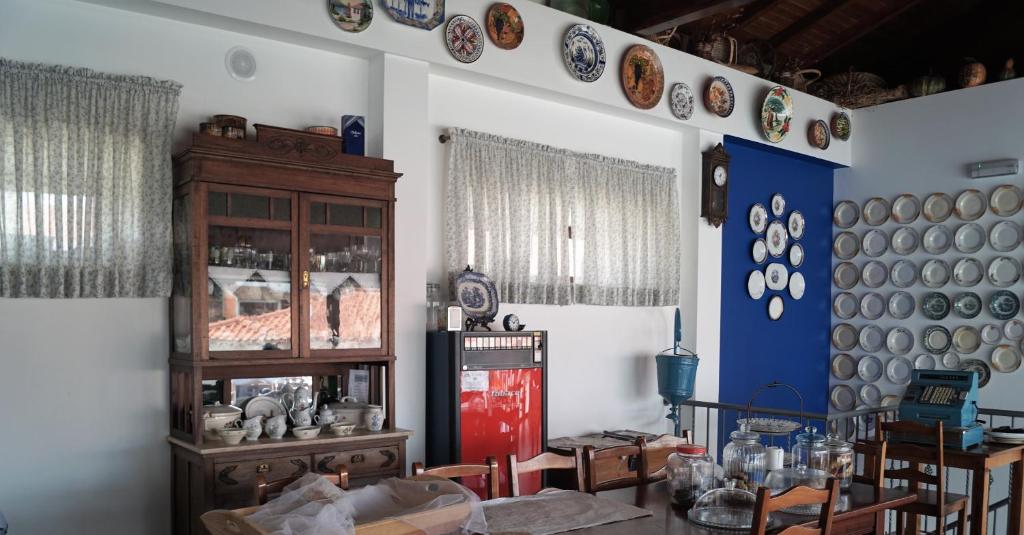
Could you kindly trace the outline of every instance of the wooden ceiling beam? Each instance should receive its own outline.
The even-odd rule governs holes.
[[[734,21],[734,29],[739,30],[751,22],[756,21],[760,16],[769,11],[775,6],[777,0],[757,0],[744,7],[742,14]]]
[[[755,2],[758,0],[698,0],[690,2],[681,2],[677,0],[664,0],[654,3],[638,15],[630,17],[633,21],[630,26],[632,32],[641,35],[648,36],[680,26],[705,19]]]
[[[858,41],[866,35],[889,23],[920,2],[922,0],[905,0],[902,4],[882,17],[866,19],[863,23],[845,33],[844,37],[838,43],[816,48],[818,52],[809,54],[805,58],[808,65],[816,64],[844,49]]]
[[[793,37],[813,26],[839,9],[848,4],[850,0],[825,0],[822,4],[798,19],[770,38],[769,41],[773,46],[778,47]]]

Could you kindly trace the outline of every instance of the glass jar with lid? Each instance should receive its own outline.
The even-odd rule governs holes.
[[[750,530],[753,522],[754,509],[756,504],[756,497],[753,492],[736,488],[737,481],[733,479],[728,479],[723,488],[714,489],[701,496],[687,514],[688,519],[697,524],[713,528],[736,530]]]
[[[852,481],[854,456],[853,445],[845,440],[838,434],[829,434],[824,443],[828,450],[828,464],[827,471],[834,477],[839,480],[841,488],[845,489],[850,487]]]
[[[703,445],[681,444],[676,446],[676,452],[668,457],[666,468],[667,474],[667,484],[672,502],[687,509],[691,508],[696,500],[715,487],[716,466]]]
[[[828,471],[829,455],[829,451],[825,444],[826,437],[817,433],[817,429],[812,426],[807,426],[804,433],[796,435],[796,443],[793,447],[792,452],[792,463],[794,467],[799,466],[804,466],[811,469],[824,471]]]
[[[760,442],[760,435],[744,426],[730,434],[731,442],[725,446],[722,453],[723,465],[726,478],[736,480],[735,488],[753,491],[763,483],[766,473],[766,449]]]

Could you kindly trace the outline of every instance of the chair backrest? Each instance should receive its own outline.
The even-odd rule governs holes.
[[[886,476],[885,469],[887,454],[887,443],[884,441],[860,441],[853,444],[854,455],[861,455],[863,459],[862,470],[860,474],[854,473],[852,477],[852,481],[880,488],[884,487],[884,480]]]
[[[592,446],[586,446],[583,453],[585,466],[586,480],[586,491],[592,493],[600,491],[641,485],[643,481],[641,474],[644,470],[642,466],[643,461],[641,447],[634,444],[600,449],[596,449]]]
[[[583,491],[585,487],[583,475],[583,468],[582,455],[580,449],[574,448],[572,455],[563,455],[551,452],[546,452],[520,462],[515,454],[508,455],[509,472],[509,496],[516,497],[520,495],[519,476],[523,474],[549,470],[571,470],[578,490]]]
[[[897,480],[906,480],[910,489],[917,492],[922,484],[935,486],[937,495],[937,503],[941,507],[944,503],[945,496],[943,426],[941,421],[937,421],[934,427],[907,421],[898,421],[894,422],[880,422],[879,437],[887,441],[887,454],[890,459],[908,462],[910,466],[903,468],[886,470],[885,478]],[[936,468],[933,475],[922,470],[922,465],[932,465]],[[920,445],[912,442],[920,442],[927,445]],[[893,439],[894,434],[897,438]]]
[[[266,503],[271,495],[280,494],[285,487],[299,479],[302,476],[283,478],[268,482],[261,473],[256,476],[254,493],[256,504],[261,505]],[[338,465],[335,473],[329,474],[320,474],[331,483],[343,490],[348,490],[349,486],[349,478],[346,465]]]
[[[664,434],[649,442],[645,441],[643,437],[638,437],[636,443],[641,449],[640,475],[643,483],[656,482],[667,478],[667,461],[669,456],[676,451],[676,446],[680,444],[692,444],[692,431],[684,430],[681,437],[669,434]]]
[[[413,475],[430,475],[449,479],[474,476],[483,476],[486,487],[486,499],[493,499],[499,496],[499,472],[496,457],[487,457],[484,464],[456,464],[425,468],[421,462],[413,463]]]
[[[834,512],[839,493],[839,481],[834,478],[829,478],[825,489],[816,489],[800,486],[794,487],[774,497],[771,496],[771,490],[766,487],[759,487],[757,491],[757,498],[750,535],[765,535],[770,513],[796,506],[821,504],[821,509],[817,528],[798,526],[791,526],[777,533],[777,535],[831,535]]]

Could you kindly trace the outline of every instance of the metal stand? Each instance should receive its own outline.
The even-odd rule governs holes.
[[[673,422],[674,426],[673,434],[677,437],[681,436],[681,417],[679,413],[680,406],[676,405],[670,405],[670,411],[666,418]]]

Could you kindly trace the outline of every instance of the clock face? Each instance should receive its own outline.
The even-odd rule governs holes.
[[[727,179],[727,172],[724,166],[718,165],[713,169],[713,175],[714,183],[719,187],[725,186]]]

